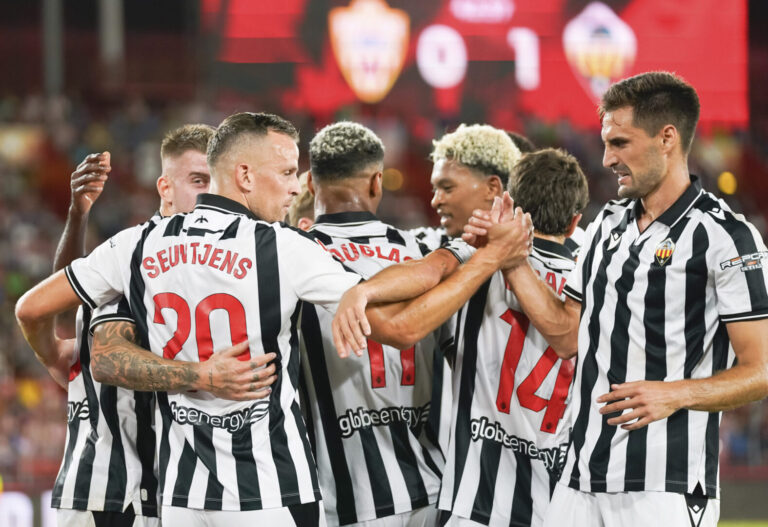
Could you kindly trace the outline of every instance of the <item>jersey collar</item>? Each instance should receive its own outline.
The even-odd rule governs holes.
[[[203,193],[197,196],[197,204],[195,208],[201,208],[216,209],[225,212],[238,214],[242,214],[251,219],[258,221],[262,220],[249,209],[243,205],[233,200],[219,195]]]
[[[671,227],[686,214],[698,197],[702,190],[701,183],[697,175],[690,175],[691,184],[675,202],[654,221],[659,222],[669,227]],[[643,210],[641,199],[636,199],[634,205],[632,213],[633,219],[639,218]]]
[[[378,221],[378,218],[372,213],[368,211],[352,211],[348,212],[344,212],[320,215],[316,219],[316,223],[333,224],[360,223],[363,222]]]
[[[549,240],[537,237],[533,237],[533,246],[537,251],[558,257],[565,258],[572,261],[576,259],[575,258],[572,252],[569,248],[562,244]]]

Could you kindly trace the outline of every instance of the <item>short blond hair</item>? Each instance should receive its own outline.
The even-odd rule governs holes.
[[[298,220],[303,217],[309,218],[314,220],[314,197],[310,192],[308,186],[308,171],[299,175],[299,180],[301,189],[300,193],[295,197],[288,210],[288,224],[294,227],[298,227]]]
[[[478,171],[487,176],[495,175],[499,177],[502,183],[506,187],[510,174],[521,155],[520,151],[504,130],[497,129],[489,125],[482,125],[478,124],[470,125],[461,124],[454,132],[446,134],[438,140],[433,141],[433,151],[430,156],[433,163],[442,160],[451,160]]]

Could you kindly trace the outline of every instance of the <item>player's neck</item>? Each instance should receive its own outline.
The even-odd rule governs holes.
[[[316,187],[315,191],[315,217],[325,214],[332,214],[346,212],[370,212],[375,214],[377,208],[376,204],[367,196],[349,189],[341,189],[337,188],[331,189]]]
[[[538,231],[534,231],[534,237],[542,239],[551,241],[563,245],[566,237],[563,235],[549,235],[541,233]]]
[[[641,199],[643,207],[643,213],[638,219],[638,226],[641,232],[673,205],[680,197],[690,185],[690,177],[687,167],[687,163],[683,162],[670,170],[666,175],[658,187],[646,196]]]

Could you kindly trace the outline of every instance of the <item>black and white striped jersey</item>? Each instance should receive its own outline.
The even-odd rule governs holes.
[[[418,242],[426,245],[429,250],[434,250],[443,246],[451,240],[446,233],[445,229],[441,227],[420,227],[404,231],[416,238]]]
[[[307,405],[328,526],[350,524],[406,512],[436,503],[444,461],[438,442],[444,361],[440,345],[449,345],[453,338],[451,329],[437,331],[410,348],[402,351],[369,340],[365,356],[340,359],[334,346],[331,329],[332,315],[308,304],[302,310],[302,364],[307,393]],[[371,212],[346,212],[319,216],[309,232],[317,242],[349,268],[367,279],[389,265],[422,257],[429,250],[409,234],[381,222]]]
[[[126,293],[143,346],[166,358],[190,361],[206,361],[216,350],[245,341],[250,342],[249,356],[277,352],[278,377],[268,398],[256,401],[224,401],[206,392],[157,393],[158,469],[163,505],[212,510],[251,510],[280,507],[320,500],[316,471],[298,401],[299,354],[298,349],[298,321],[300,300],[311,302],[333,311],[344,291],[361,280],[359,276],[346,270],[312,240],[292,228],[260,221],[245,207],[221,196],[200,195],[194,211],[127,229],[107,241],[86,258],[74,261],[66,272],[73,287],[89,305],[99,305],[119,294]]]
[[[454,515],[486,525],[522,526],[539,525],[565,461],[569,432],[567,408],[575,361],[561,361],[522,312],[518,302],[506,283],[502,271],[497,271],[475,294],[459,312],[456,335],[457,355],[453,373],[452,431],[438,507]],[[563,245],[536,237],[529,262],[540,276],[560,296],[568,274],[575,265],[571,252]]]
[[[609,203],[587,229],[586,241],[577,266],[566,284],[565,293],[582,304],[578,349],[578,373],[574,385],[572,410],[574,419],[572,441],[562,481],[573,488],[591,492],[652,491],[690,493],[700,484],[711,498],[718,496],[718,438],[720,413],[682,410],[633,432],[605,423],[610,415],[601,416],[596,398],[610,390],[610,385],[639,380],[669,381],[709,377],[733,364],[733,354],[725,324],[768,317],[766,247],[753,226],[703,189],[694,176],[691,185],[667,211],[640,233],[636,222],[641,202],[629,199]]]
[[[154,394],[134,391],[99,383],[91,377],[90,360],[91,336],[88,331],[92,316],[90,307],[82,306],[77,310],[76,327],[77,331],[68,387],[68,404],[67,409],[68,427],[63,461],[52,492],[52,508],[122,512],[131,504],[137,515],[157,516],[158,490],[155,461],[155,432],[153,426]],[[127,302],[121,298],[104,306],[103,311],[112,318],[131,318]]]

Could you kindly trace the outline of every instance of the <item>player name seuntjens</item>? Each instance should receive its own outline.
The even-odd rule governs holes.
[[[242,279],[253,266],[251,259],[242,257],[237,252],[214,247],[210,244],[202,244],[198,242],[186,244],[177,244],[159,251],[153,256],[146,256],[142,261],[142,265],[149,278],[155,278],[180,264],[206,265],[231,275],[238,279]]]

